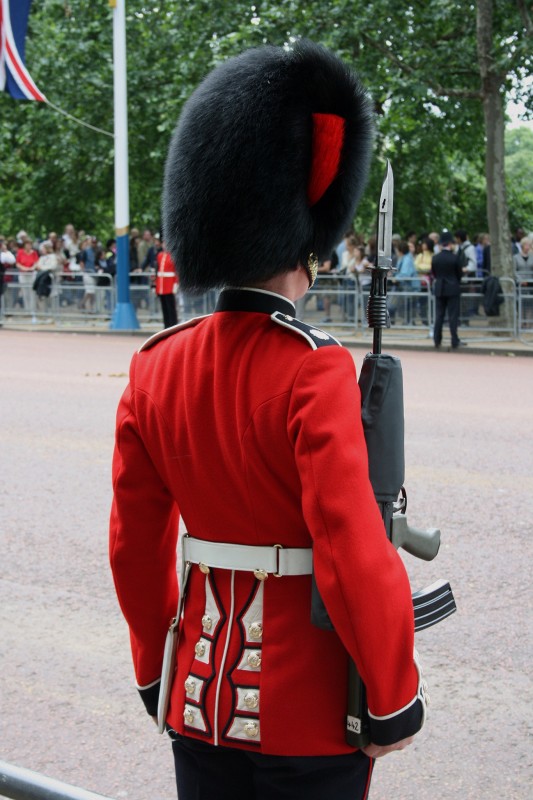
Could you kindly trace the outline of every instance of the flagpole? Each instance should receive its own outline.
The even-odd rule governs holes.
[[[130,300],[129,265],[129,190],[128,159],[127,75],[126,52],[125,0],[108,0],[113,10],[113,52],[114,74],[114,146],[115,224],[117,251],[117,301],[110,325],[110,329],[131,330],[140,328],[134,308]]]

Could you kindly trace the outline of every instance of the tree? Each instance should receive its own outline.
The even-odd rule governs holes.
[[[492,38],[487,37],[483,56],[487,80],[483,90],[477,46],[476,5],[456,0],[330,0],[232,0],[127,0],[129,139],[131,220],[139,226],[158,222],[162,177],[169,140],[183,103],[205,74],[218,62],[250,46],[268,43],[289,46],[294,37],[305,36],[326,45],[355,67],[373,95],[378,121],[376,152],[368,188],[359,207],[356,223],[361,231],[370,234],[375,223],[376,204],[386,156],[392,159],[396,179],[395,228],[401,235],[414,228],[419,233],[440,227],[468,227],[472,231],[487,229],[487,206],[494,194],[492,187],[487,194],[483,155],[494,150],[483,113],[483,91],[491,90],[501,106],[506,96],[521,93],[531,109],[531,97],[523,88],[532,63],[528,48],[532,26],[524,0],[478,0],[493,9]],[[27,226],[37,235],[72,221],[93,232],[110,233],[113,226],[113,144],[110,138],[78,126],[40,104],[17,102],[0,95],[0,159],[1,163],[0,226],[3,232]],[[95,126],[112,132],[112,16],[107,3],[89,4],[83,0],[43,0],[32,5],[26,61],[35,80],[53,102]],[[493,221],[491,234],[495,243],[504,227]]]
[[[533,230],[533,183],[532,179],[533,171],[533,132],[523,127],[506,131],[505,138],[505,156],[507,187],[507,194],[509,201],[511,231],[516,231],[519,227],[531,231]]]

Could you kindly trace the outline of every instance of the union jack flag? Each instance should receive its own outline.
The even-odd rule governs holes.
[[[14,99],[24,99],[40,101],[46,101],[45,97],[39,90],[27,70],[24,62],[25,50],[25,42],[28,18],[32,0],[0,0],[0,91],[7,91]]]

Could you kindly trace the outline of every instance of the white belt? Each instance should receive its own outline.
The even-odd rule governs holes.
[[[215,568],[253,572],[258,579],[265,579],[269,573],[277,577],[303,575],[312,574],[312,548],[286,548],[281,545],[267,546],[257,546],[215,542],[199,540],[184,534],[183,541],[183,561],[200,565],[201,571],[208,572],[210,567]]]
[[[161,278],[162,277],[176,277],[176,273],[174,272],[165,271],[161,272],[157,272],[157,277]]]

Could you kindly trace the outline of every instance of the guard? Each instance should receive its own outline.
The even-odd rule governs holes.
[[[175,266],[170,255],[163,244],[162,250],[157,255],[157,268],[155,286],[156,293],[160,301],[163,316],[164,328],[170,328],[177,324],[178,318],[176,303],[177,277]]]
[[[163,201],[165,238],[185,291],[222,290],[214,313],[156,334],[133,356],[129,383],[118,408],[110,537],[111,564],[121,608],[129,624],[136,682],[148,711],[172,737],[179,800],[361,799],[367,797],[374,758],[406,746],[425,721],[425,701],[420,673],[414,658],[414,626],[410,586],[401,560],[387,538],[370,482],[357,380],[352,355],[329,334],[295,319],[295,304],[314,281],[318,260],[327,257],[351,222],[366,181],[373,137],[372,106],[356,76],[330,52],[306,40],[287,48],[265,47],[251,50],[218,66],[203,82],[184,107],[168,154]],[[357,751],[345,741],[349,657],[354,661],[367,688],[372,744]],[[322,630],[311,623],[312,573],[335,630]],[[180,516],[187,533],[177,539]]]

